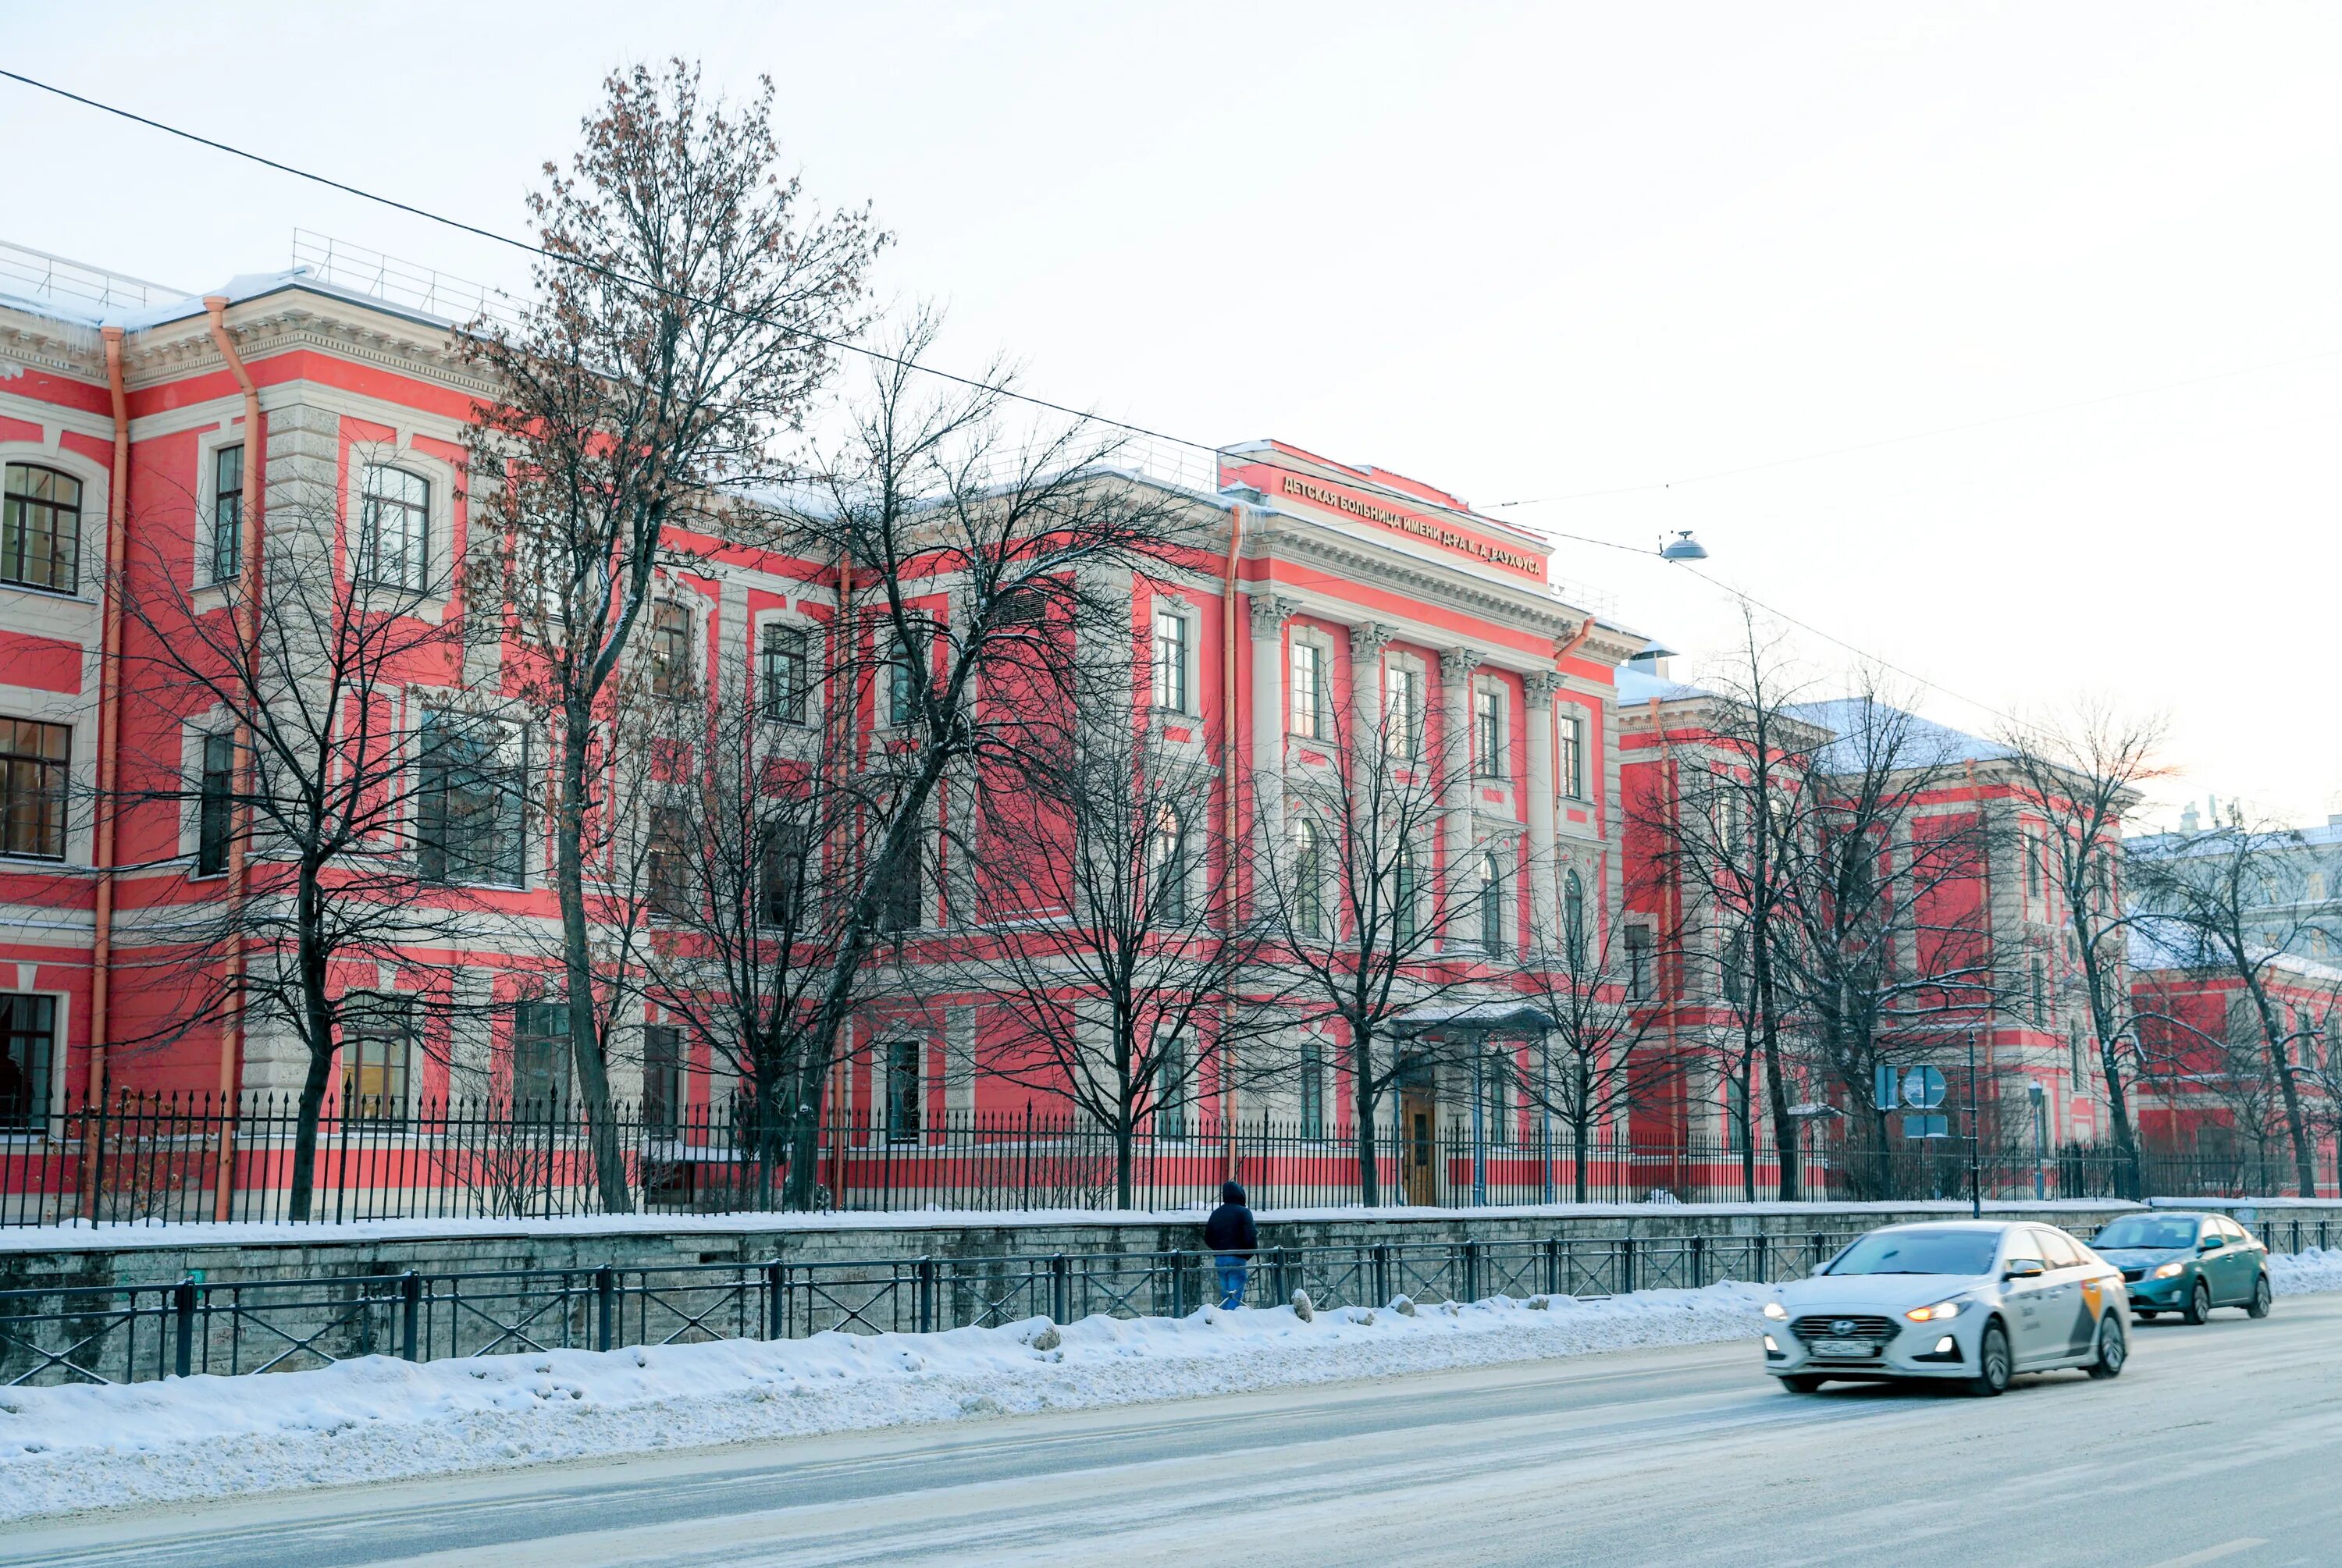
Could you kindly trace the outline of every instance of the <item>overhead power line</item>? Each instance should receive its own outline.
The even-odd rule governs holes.
[[[703,308],[759,323],[823,345],[1079,420],[1217,456],[1219,447],[1069,405],[795,325],[578,258],[552,252],[543,246],[211,137],[1,66],[2,78],[164,135],[560,265],[577,267],[618,283]],[[1969,423],[1693,476],[1681,481],[1500,503],[1505,507],[1673,487],[1875,447],[2305,362],[2342,352],[2338,348],[2287,360]],[[1699,579],[1844,649],[1963,703],[2008,720],[2010,715],[1869,652],[1685,565]],[[1553,530],[1539,530],[1550,536],[1647,557],[1652,552],[1616,541]],[[1401,499],[1412,499],[1404,492],[1364,478],[1360,485]]]

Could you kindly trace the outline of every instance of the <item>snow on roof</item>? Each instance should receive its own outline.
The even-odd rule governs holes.
[[[1874,704],[1886,722],[1899,724],[1908,767],[1937,766],[1949,763],[2002,760],[2012,754],[2007,747],[1886,704]],[[1791,717],[1830,732],[1837,738],[1822,748],[1816,761],[1826,773],[1858,773],[1867,762],[1857,736],[1864,728],[1875,701],[1865,696],[1790,704],[1785,710]]]
[[[1639,704],[1654,700],[1665,702],[1704,696],[1709,694],[1697,688],[1640,670],[1629,663],[1616,666],[1615,676],[1616,701],[1621,704]]]
[[[2224,966],[2229,961],[2203,936],[2178,921],[2151,916],[2136,916],[2136,923],[2127,928],[2127,958],[2133,972],[2206,969]],[[2342,968],[2258,944],[2248,944],[2246,951],[2247,960],[2261,967],[2322,988],[2342,988]]]

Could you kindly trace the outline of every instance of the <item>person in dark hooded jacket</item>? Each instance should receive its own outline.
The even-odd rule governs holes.
[[[1210,1213],[1204,1229],[1205,1246],[1215,1254],[1222,1308],[1232,1309],[1241,1306],[1245,1294],[1249,1256],[1257,1248],[1257,1233],[1254,1217],[1246,1203],[1246,1195],[1241,1184],[1230,1179],[1221,1188],[1222,1203]]]

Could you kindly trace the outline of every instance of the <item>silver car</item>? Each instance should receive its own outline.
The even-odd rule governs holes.
[[[2079,1367],[2098,1379],[2116,1376],[2127,1358],[2128,1310],[2123,1273],[2059,1228],[2031,1223],[1959,1221],[1893,1225],[1860,1236],[1807,1278],[1785,1284],[1766,1306],[1765,1367],[1792,1392],[1810,1393],[1830,1381],[1949,1380],[1977,1395],[1997,1395],[2016,1373]]]

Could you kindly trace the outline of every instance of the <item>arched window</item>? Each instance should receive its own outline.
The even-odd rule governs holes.
[[[1185,921],[1187,914],[1187,869],[1186,862],[1183,822],[1176,809],[1166,804],[1156,812],[1147,844],[1147,868],[1154,896],[1154,911],[1159,924],[1177,924]]]
[[[1294,838],[1292,912],[1296,934],[1315,939],[1325,935],[1324,879],[1325,872],[1322,834],[1316,823],[1303,818],[1295,824]]]
[[[1583,970],[1586,955],[1586,914],[1584,884],[1578,873],[1572,869],[1566,875],[1563,908],[1563,931],[1566,960],[1573,971]]]
[[[58,470],[25,464],[8,464],[5,471],[5,486],[0,486],[0,582],[69,594],[77,592],[82,497],[82,482]]]
[[[1485,854],[1480,857],[1478,901],[1480,943],[1484,952],[1491,957],[1501,955],[1504,950],[1504,909],[1506,881],[1500,858],[1495,854]]]

